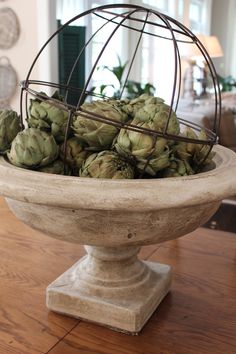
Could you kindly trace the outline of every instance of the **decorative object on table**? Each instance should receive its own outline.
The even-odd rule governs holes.
[[[189,45],[189,43],[184,43],[180,44],[180,54],[181,58],[187,62],[187,66],[183,74],[183,85],[182,98],[188,100],[193,100],[195,99],[197,95],[197,91],[195,86],[196,66],[197,65],[196,61],[196,57],[197,57],[202,54],[201,53],[198,49],[198,47],[196,46]]]
[[[8,49],[14,46],[14,45],[17,41],[19,37],[20,32],[20,28],[18,18],[15,12],[11,8],[7,7],[2,7],[4,8],[0,8],[0,49]]]
[[[197,95],[196,91],[194,87],[194,71],[196,64],[195,60],[188,59],[188,67],[185,71],[183,79],[183,91],[182,98],[185,99],[189,100],[193,100],[195,99]]]
[[[10,59],[5,56],[1,57],[0,58],[0,110],[6,109],[10,109],[10,101],[13,96],[15,93],[18,84],[17,79],[17,75],[9,60]]]
[[[209,71],[209,67],[205,60],[203,53],[195,46],[189,46],[189,43],[184,43],[182,46],[182,57],[188,60],[189,66],[185,71],[184,80],[184,85],[183,98],[206,98],[208,94],[207,89],[213,86],[211,74]],[[202,43],[206,49],[210,57],[210,58],[214,58],[223,56],[223,52],[217,36],[208,36],[199,34],[197,37]],[[200,88],[196,90],[196,82],[200,83]],[[199,65],[198,60],[200,60],[203,62]]]
[[[223,57],[223,52],[221,46],[217,37],[215,36],[208,36],[198,35],[198,37],[201,41],[205,47],[210,57],[211,58]],[[200,97],[205,98],[207,97],[208,93],[207,91],[208,87],[211,87],[211,82],[209,70],[208,65],[207,65],[205,60],[203,60],[202,75],[202,77],[198,80],[201,84],[202,89],[201,92]]]
[[[141,246],[174,239],[192,231],[209,219],[218,208],[222,199],[236,193],[236,160],[234,152],[216,145],[212,163],[195,175],[181,175],[189,168],[187,163],[192,151],[199,169],[203,166],[217,140],[217,135],[220,119],[220,91],[214,67],[203,45],[192,32],[175,20],[156,11],[140,6],[124,4],[103,6],[86,11],[64,25],[69,25],[75,20],[86,20],[86,16],[97,16],[104,24],[94,32],[82,50],[88,52],[92,41],[105,28],[106,37],[83,88],[70,87],[70,81],[82,55],[80,51],[67,81],[62,85],[31,79],[31,73],[41,54],[51,40],[56,39],[63,26],[45,43],[29,70],[26,80],[22,82],[21,109],[21,120],[22,130],[12,142],[9,158],[25,168],[20,168],[12,164],[4,157],[0,158],[0,191],[17,217],[29,225],[53,237],[70,242],[84,244],[88,254],[47,287],[47,307],[54,311],[98,323],[125,332],[138,333],[170,289],[171,279],[171,266],[150,262],[142,262],[137,259],[137,254]],[[180,87],[181,66],[178,45],[181,41],[189,41],[189,45],[196,45],[205,57],[213,78],[215,99],[215,116],[212,130],[205,129],[176,116]],[[167,104],[161,98],[142,96],[127,102],[124,88],[135,61],[139,46],[144,38],[150,36],[154,40],[166,40],[173,45],[173,80],[170,84],[171,98]],[[119,30],[135,33],[136,42],[129,62],[129,66],[119,100],[96,95],[90,91],[93,75],[103,55]],[[70,176],[28,170],[46,167],[46,163],[55,163],[62,152],[64,167],[73,155],[81,158],[81,146],[71,140],[74,133],[81,144],[85,143],[89,155],[81,169],[86,177]],[[162,162],[173,153],[173,163],[168,166],[167,176],[182,176],[176,177],[157,176],[160,161],[159,148],[164,154]],[[66,90],[64,100],[57,96],[49,97],[40,91],[44,85]],[[78,106],[67,105],[67,93],[71,90],[78,92]],[[131,165],[138,162],[141,172],[140,178],[128,179],[134,173],[127,163],[128,159]],[[23,124],[24,116],[32,127],[24,129]],[[56,110],[65,112],[57,119]],[[154,174],[153,179],[145,173],[149,171]],[[99,178],[89,178],[95,172]],[[110,179],[114,176],[125,177],[121,179]],[[59,141],[64,131],[64,142]],[[109,171],[111,178],[104,178]],[[72,163],[71,168],[80,168]],[[103,149],[109,146],[109,153]],[[119,173],[113,169],[118,166]],[[62,144],[58,152],[57,145]]]

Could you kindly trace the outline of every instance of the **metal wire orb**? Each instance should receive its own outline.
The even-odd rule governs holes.
[[[217,133],[219,128],[221,112],[221,103],[220,90],[216,72],[212,61],[205,48],[198,38],[187,28],[182,24],[174,19],[155,10],[136,5],[124,4],[102,6],[86,11],[76,16],[59,28],[46,42],[38,53],[31,66],[25,80],[21,82],[21,100],[20,105],[22,128],[23,126],[23,118],[28,115],[29,95],[32,95],[42,101],[48,98],[36,88],[44,86],[52,87],[60,90],[64,90],[65,94],[64,101],[62,102],[52,98],[50,100],[53,104],[69,112],[65,140],[67,140],[73,116],[79,115],[97,121],[106,123],[114,126],[119,129],[123,128],[150,135],[153,137],[153,147],[159,137],[175,141],[185,141],[198,144],[204,144],[209,146],[209,150],[201,163],[206,159],[212,148],[217,142]],[[130,123],[119,122],[106,117],[85,111],[81,106],[85,100],[91,100],[94,96],[99,97],[91,90],[92,86],[92,82],[97,68],[103,63],[102,60],[112,41],[120,30],[135,33],[136,43],[132,43],[133,53],[129,59],[127,73],[120,92],[119,100],[125,98],[125,87],[127,82],[132,74],[135,61],[138,60],[138,54],[144,38],[151,36],[154,41],[163,40],[168,41],[172,43],[173,67],[173,80],[169,83],[170,87],[171,99],[168,103],[170,107],[167,121],[163,131],[158,131],[134,125]],[[206,135],[206,140],[195,139],[181,135],[173,134],[168,133],[168,129],[172,110],[176,112],[178,105],[181,89],[181,80],[182,72],[181,68],[180,47],[183,43],[190,46],[196,46],[203,57],[205,61],[212,81],[214,101],[214,122],[211,130],[204,128]],[[35,80],[31,78],[33,69],[51,41],[55,39],[65,27],[71,25],[73,22],[83,20],[91,16],[95,16],[104,22],[102,25],[91,33],[84,46],[77,54],[77,58],[72,66],[67,80],[63,83],[48,82]],[[73,75],[78,68],[84,55],[87,59],[91,52],[91,45],[94,40],[100,36],[101,32],[103,33],[103,42],[90,72],[88,73],[83,87],[73,87],[71,84]],[[203,128],[199,125],[178,117],[181,128],[187,126],[198,132]],[[71,92],[78,92],[78,100],[76,105],[72,105],[68,103],[68,94]],[[107,96],[100,96],[100,98],[107,98]],[[162,68],[167,71],[169,68]]]

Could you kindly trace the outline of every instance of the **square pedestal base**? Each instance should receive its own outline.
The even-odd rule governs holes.
[[[77,318],[96,323],[101,325],[106,326],[121,332],[127,332],[133,334],[137,334],[142,328],[170,289],[171,277],[171,267],[167,265],[150,262],[144,262],[150,270],[150,273],[147,281],[145,281],[142,287],[131,287],[127,286],[127,292],[123,287],[122,292],[123,296],[119,296],[120,289],[100,287],[94,287],[94,294],[90,287],[88,294],[85,290],[80,291],[80,281],[75,279],[75,270],[82,259],[73,266],[48,286],[46,295],[47,299],[47,306],[50,310]],[[107,291],[114,291],[114,296],[106,297]]]

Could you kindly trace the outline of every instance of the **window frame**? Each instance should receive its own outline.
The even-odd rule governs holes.
[[[200,26],[199,27],[199,31],[195,32],[200,32],[204,34],[210,34],[211,14],[211,10],[212,0],[164,0],[165,8],[161,8],[157,6],[149,5],[147,0],[123,0],[118,2],[119,4],[124,3],[134,5],[138,5],[151,8],[164,13],[176,19],[187,27],[191,29],[191,24],[189,16],[190,4],[193,3],[199,3],[201,7],[202,18],[201,22],[205,24]],[[132,58],[133,51],[132,44],[134,42],[133,37],[134,35],[131,30],[126,39],[123,43],[125,43],[125,48],[126,49],[122,50],[121,57],[122,63]],[[110,0],[80,0],[84,11],[97,5],[105,5],[110,3]],[[133,71],[133,75],[136,81],[140,82],[144,76],[142,72],[142,59],[138,57],[135,61],[136,64]],[[90,72],[94,58],[92,58],[92,50],[87,54],[86,63],[86,76]],[[86,25],[87,27],[87,38],[90,38],[92,31],[92,25],[91,21],[87,21]],[[149,82],[149,80],[152,76],[150,71],[146,78],[146,82]],[[115,66],[117,63],[110,62],[104,65]],[[179,6],[180,6],[181,2],[183,7],[181,14]],[[151,50],[153,46],[149,45],[149,50]],[[158,3],[158,0],[155,1]],[[142,48],[139,49],[142,51]]]

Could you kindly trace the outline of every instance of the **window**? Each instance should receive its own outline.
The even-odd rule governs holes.
[[[140,68],[140,77],[144,82],[148,82],[152,78],[152,83],[156,88],[156,94],[159,95],[168,101],[170,100],[171,96],[170,84],[172,80],[174,72],[173,52],[173,48],[168,41],[163,41],[157,44],[156,44],[151,36],[148,41],[143,40],[142,56],[142,60]],[[185,25],[192,30],[194,34],[203,33],[207,34],[209,32],[211,0],[164,0],[166,1],[158,0],[143,0],[142,3],[145,6],[149,6],[159,11],[169,15]],[[160,55],[160,50],[163,55]],[[148,56],[148,54],[153,53]]]
[[[143,5],[147,5],[153,8],[155,8],[161,10],[163,12],[167,12],[168,10],[168,1],[164,0],[143,0]]]
[[[168,102],[171,96],[170,83],[173,77],[173,45],[168,41],[163,40],[156,44],[151,36],[143,36],[141,43],[141,47],[137,54],[136,66],[132,70],[131,75],[131,79],[140,82],[153,84],[157,89],[156,94],[161,96]],[[211,0],[130,0],[129,3],[150,7],[156,10],[169,15],[182,23],[192,30],[195,34],[202,33],[208,34],[209,32],[211,9]],[[106,65],[112,67],[118,64],[117,54],[119,53],[122,64],[131,59],[134,51],[133,44],[133,36],[137,35],[126,30],[122,30],[116,35],[111,42],[109,51],[104,52],[100,65]],[[66,17],[70,12],[70,15],[95,7],[111,3],[109,0],[58,0],[60,9],[58,16],[63,22],[62,17]],[[112,23],[109,29],[107,25],[105,31],[101,30],[99,35],[93,39],[91,49],[86,55],[86,66],[87,74],[89,73],[98,56],[108,32],[112,33]],[[116,86],[116,82],[110,82],[114,79],[109,72],[104,73],[96,71],[92,85],[98,86],[102,83],[107,84],[113,83]],[[86,24],[86,32],[88,37],[101,25],[101,20],[94,14]],[[120,4],[121,0],[116,2]]]
[[[63,24],[75,16],[89,9],[112,3],[108,0],[79,0],[58,0],[57,17],[61,22]],[[114,30],[114,24],[108,23],[105,27],[101,29],[97,35],[92,39],[92,45],[88,45],[86,48],[86,64],[85,68],[86,72],[85,76],[88,78],[90,72],[98,57],[98,56],[102,49],[104,42],[108,38],[110,33]],[[117,56],[120,52],[125,54],[124,47],[123,35],[120,30],[112,39],[109,43],[109,45],[102,55],[101,59],[97,64],[98,68],[105,65],[111,67],[118,64],[118,60]],[[78,21],[74,21],[72,25],[81,25],[81,20],[83,25],[86,26],[86,42],[88,42],[92,34],[96,32],[104,23],[102,19],[95,15],[91,15],[84,18]],[[114,83],[114,77],[107,69],[105,73],[100,70],[94,70],[93,81],[89,84],[90,88],[93,86],[98,87],[102,84],[108,85],[110,84],[117,85],[116,80]],[[121,55],[122,62],[125,62],[127,56]]]

